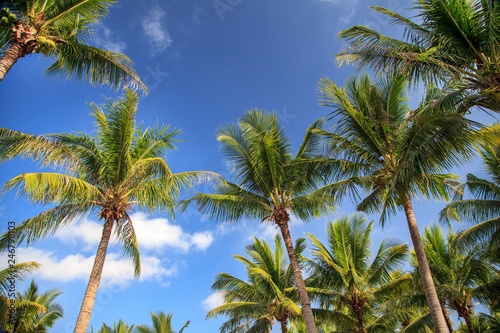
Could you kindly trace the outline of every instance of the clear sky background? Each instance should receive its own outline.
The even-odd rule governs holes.
[[[122,0],[112,8],[109,16],[97,27],[93,43],[101,48],[124,53],[134,61],[136,70],[150,90],[150,94],[140,98],[137,120],[146,127],[159,122],[182,130],[177,150],[167,154],[167,161],[172,171],[209,170],[230,177],[220,154],[214,131],[219,125],[235,121],[252,107],[276,112],[294,147],[298,147],[309,124],[318,118],[326,116],[331,110],[318,104],[316,84],[325,75],[342,86],[347,76],[355,73],[354,67],[336,65],[332,56],[343,47],[336,37],[337,32],[356,24],[367,25],[387,34],[400,37],[404,31],[388,24],[384,17],[366,7],[379,5],[409,16],[409,1],[271,0],[200,0],[144,1]],[[192,322],[186,332],[217,332],[224,318],[205,321],[205,315],[221,301],[210,289],[215,273],[226,272],[245,279],[245,268],[230,255],[244,253],[244,246],[252,242],[252,236],[271,241],[277,230],[272,226],[249,220],[235,225],[217,224],[205,219],[195,211],[189,210],[175,219],[136,211],[132,217],[139,241],[143,268],[140,280],[134,280],[131,264],[120,257],[120,248],[113,243],[109,248],[103,275],[91,320],[94,331],[104,322],[109,325],[120,319],[135,325],[151,323],[149,311],[173,312],[174,328],[178,330],[188,319]],[[87,102],[105,103],[103,96],[117,98],[122,94],[106,87],[96,88],[74,81],[57,80],[44,74],[51,61],[37,55],[20,59],[0,84],[0,127],[38,134],[81,131],[92,135],[93,125]],[[51,332],[72,333],[90,272],[102,226],[96,216],[89,216],[59,231],[53,238],[16,250],[17,261],[37,261],[44,266],[33,275],[42,290],[57,288],[64,293],[57,299],[64,309],[64,317]],[[6,231],[8,221],[20,222],[42,211],[11,192],[0,199],[0,231]],[[396,237],[411,244],[404,217],[401,213],[383,229],[377,224],[373,232],[375,244],[379,244],[382,237]],[[295,221],[291,223],[292,238],[303,237],[306,231],[323,240],[326,221],[337,215],[306,223]],[[2,183],[20,173],[37,170],[37,165],[25,160],[16,160],[0,165],[0,179]],[[436,215],[444,204],[416,201],[414,205],[420,228],[437,220]],[[478,159],[463,169],[454,171],[463,177],[467,173],[485,176]],[[346,199],[335,214],[353,213],[353,205]],[[0,257],[0,269],[7,266],[6,254]],[[202,186],[197,191],[210,191],[210,187]],[[412,99],[416,104],[420,97],[417,93]],[[495,120],[480,116],[486,123]]]

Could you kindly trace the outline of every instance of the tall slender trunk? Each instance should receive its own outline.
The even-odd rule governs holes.
[[[314,317],[311,307],[309,298],[299,265],[296,257],[288,227],[288,223],[289,219],[284,220],[277,220],[276,222],[280,228],[283,239],[288,253],[290,264],[291,265],[299,296],[302,309],[307,332],[310,333],[317,333]]]
[[[471,319],[470,314],[466,313],[463,317],[465,321],[469,331],[469,333],[475,333],[475,330],[472,323]]]
[[[443,304],[441,302],[441,304],[443,315],[447,324],[448,329],[449,331],[449,333],[453,333],[454,332],[453,328],[453,324],[446,312]]]
[[[86,333],[89,324],[92,311],[101,277],[108,246],[114,222],[114,219],[106,219],[104,225],[101,239],[94,262],[92,270],[88,284],[77,321],[75,326],[74,333]]]
[[[471,308],[466,301],[464,305],[464,303],[459,301],[452,301],[452,306],[457,312],[460,318],[461,317],[465,319],[466,325],[468,329],[469,333],[475,333],[475,330],[471,320],[471,316],[472,312]]]
[[[354,312],[355,312],[357,320],[358,326],[357,333],[366,333],[365,329],[364,328],[363,316],[362,315],[363,309],[363,305],[359,306],[359,305],[356,301],[352,306]]]
[[[441,306],[437,294],[422,242],[415,217],[413,211],[410,195],[407,193],[404,199],[404,208],[411,237],[418,264],[419,271],[422,279],[424,291],[430,311],[434,327],[436,333],[447,333],[447,325],[443,315]]]
[[[0,82],[2,81],[6,74],[17,61],[20,58],[24,56],[24,49],[21,43],[13,42],[5,52],[0,59]]]
[[[287,321],[288,320],[280,320],[281,330],[282,333],[286,333],[288,332]]]

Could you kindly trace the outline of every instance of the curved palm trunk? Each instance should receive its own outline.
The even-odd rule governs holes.
[[[434,327],[436,333],[447,333],[447,325],[443,315],[441,306],[439,301],[428,263],[418,228],[414,214],[409,194],[406,194],[404,201],[404,209],[412,241],[418,264],[419,271],[421,275],[423,284],[424,291],[430,311]]]
[[[12,43],[2,56],[0,59],[0,82],[2,81],[6,74],[17,61],[20,58],[24,56],[24,51],[23,46],[19,43]]]
[[[470,314],[469,316],[468,314],[464,316],[464,319],[468,328],[469,332],[470,333],[475,333],[475,330],[471,320]]]
[[[275,220],[280,229],[287,251],[289,258],[297,288],[298,293],[300,298],[300,302],[302,306],[303,315],[306,327],[307,333],[317,333],[315,322],[306,288],[298,262],[295,253],[291,237],[289,231],[288,227],[288,223],[289,219],[283,220]]]
[[[103,229],[101,240],[97,252],[90,277],[80,311],[75,327],[74,333],[86,333],[89,324],[92,311],[101,277],[108,246],[114,222],[114,219],[106,219]]]
[[[288,320],[280,320],[281,330],[282,333],[286,333],[288,332],[287,321]]]
[[[453,301],[452,304],[453,308],[458,312],[459,317],[463,317],[469,332],[470,333],[475,333],[475,330],[471,320],[471,316],[472,312],[471,307],[466,303],[464,304],[457,301]]]
[[[358,324],[358,328],[356,332],[359,333],[366,333],[366,331],[364,327],[364,325],[362,313],[362,306],[359,306],[357,303],[353,308],[354,312],[355,312]]]

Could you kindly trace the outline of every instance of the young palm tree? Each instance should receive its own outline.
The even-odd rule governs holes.
[[[115,321],[113,327],[111,327],[103,323],[101,328],[95,332],[98,333],[130,333],[134,332],[134,325],[129,326],[129,324],[120,319],[117,324]],[[93,329],[90,331],[93,332]]]
[[[249,258],[237,255],[233,256],[246,266],[248,277],[247,282],[225,273],[218,273],[211,289],[222,293],[224,304],[215,308],[208,313],[207,318],[212,318],[222,315],[231,317],[220,328],[221,333],[258,332],[271,332],[274,319],[280,323],[282,333],[288,332],[288,324],[289,320],[299,316],[301,311],[295,303],[297,296],[291,265],[288,265],[280,236],[276,234],[274,253],[270,248],[267,242],[254,238],[254,243],[245,247],[245,251]],[[295,254],[300,257],[305,249],[305,239],[302,238],[296,241]]]
[[[32,272],[40,267],[39,263],[33,262],[25,262],[16,264],[11,267],[8,267],[0,271],[0,296],[8,296],[10,288],[10,285],[16,282],[20,282],[28,275]]]
[[[419,193],[426,198],[432,197],[448,199],[450,187],[456,186],[455,175],[443,174],[449,167],[459,165],[473,155],[472,141],[473,137],[471,131],[476,124],[457,114],[455,110],[438,110],[430,109],[425,112],[417,110],[411,113],[407,103],[404,77],[381,78],[376,84],[372,84],[368,76],[364,75],[358,78],[349,78],[343,91],[328,79],[321,80],[320,89],[323,104],[334,109],[331,115],[335,120],[332,133],[328,133],[332,157],[351,162],[351,167],[345,170],[346,176],[339,172],[339,176],[354,184],[359,184],[369,193],[357,206],[358,210],[370,213],[381,212],[381,222],[383,226],[389,216],[394,214],[403,207],[423,281],[424,288],[436,331],[440,333],[446,333],[446,326],[427,261],[412,206],[412,197]],[[421,106],[433,97],[431,93]],[[356,176],[350,177],[353,172]]]
[[[248,112],[235,124],[219,128],[217,138],[228,161],[234,164],[236,183],[227,182],[218,187],[216,194],[197,194],[188,200],[180,202],[184,209],[190,204],[194,204],[200,211],[209,217],[222,221],[238,221],[245,217],[273,223],[279,227],[288,253],[300,299],[308,333],[316,333],[314,318],[300,268],[294,250],[288,226],[290,219],[289,211],[304,220],[328,213],[335,202],[334,198],[317,189],[322,179],[323,173],[313,166],[319,164],[322,159],[314,158],[320,143],[320,136],[313,133],[313,129],[320,129],[323,121],[319,120],[310,126],[302,144],[295,157],[291,154],[290,145],[275,115],[253,109]]]
[[[39,311],[46,311],[46,309],[42,306],[26,300],[22,301],[19,300],[15,291],[16,285],[17,283],[22,281],[32,272],[41,266],[35,262],[24,262],[6,268],[0,271],[0,327],[6,327],[8,322],[11,320],[13,315],[11,306],[14,306],[14,309],[17,308],[25,307],[29,304],[34,307],[38,307]]]
[[[129,212],[135,207],[152,212],[156,210],[173,215],[176,200],[180,190],[191,185],[194,180],[210,177],[212,173],[196,172],[172,173],[163,158],[167,149],[173,149],[174,136],[180,132],[171,130],[168,126],[149,128],[143,131],[137,127],[135,119],[137,111],[137,93],[128,90],[123,97],[114,102],[110,101],[102,108],[90,103],[96,123],[96,138],[81,133],[73,134],[54,134],[43,136],[35,136],[2,129],[0,133],[0,157],[9,158],[20,155],[42,161],[43,166],[62,166],[67,173],[53,173],[43,172],[22,174],[6,182],[4,191],[17,189],[19,194],[33,203],[55,206],[19,224],[15,229],[17,244],[25,240],[28,244],[50,236],[60,228],[87,214],[95,214],[104,221],[102,234],[87,288],[75,329],[75,333],[84,333],[88,326],[112,230],[123,248],[124,255],[133,261],[136,276],[140,275],[140,262],[138,244]],[[0,247],[6,248],[10,235],[4,234],[0,239]]]
[[[18,332],[27,333],[44,333],[49,331],[58,319],[62,318],[63,314],[62,307],[54,300],[63,292],[53,289],[49,290],[43,293],[39,292],[37,285],[33,280],[29,287],[22,294],[18,292],[16,310],[14,319],[9,319],[5,327],[5,331],[14,333]]]
[[[500,145],[490,144],[483,144],[481,153],[485,167],[492,180],[482,179],[470,174],[467,175],[467,182],[464,184],[473,198],[469,199],[463,199],[463,196],[457,196],[458,200],[451,203],[444,208],[440,214],[440,219],[445,222],[450,222],[451,220],[471,222],[477,224],[460,234],[458,241],[474,243],[485,240],[488,241],[493,249],[500,247]]]
[[[382,242],[376,254],[370,264],[371,249],[371,233],[373,222],[368,223],[365,217],[361,215],[353,215],[348,217],[341,217],[328,224],[326,229],[327,239],[325,244],[321,243],[314,235],[307,234],[313,245],[311,267],[314,272],[309,285],[319,288],[310,294],[317,296],[325,310],[321,316],[336,324],[339,330],[361,333],[372,332],[388,332],[394,329],[395,323],[393,310],[383,314],[379,313],[379,307],[388,297],[388,293],[395,294],[404,288],[408,288],[411,278],[409,274],[395,274],[405,264],[408,251],[408,246],[392,240]]]
[[[109,6],[117,1],[114,0],[8,0],[1,3],[4,7],[0,13],[7,17],[6,22],[0,21],[0,83],[11,68],[19,59],[32,54],[41,54],[47,57],[55,58],[55,62],[46,70],[50,74],[86,81],[93,85],[109,85],[116,90],[121,86],[136,88],[148,91],[131,66],[133,62],[123,54],[104,50],[87,45],[93,34],[92,25],[100,21],[108,14]]]
[[[424,229],[424,247],[436,285],[438,296],[447,307],[457,312],[459,317],[464,319],[470,333],[474,333],[474,329],[472,321],[473,313],[473,307],[477,300],[482,304],[485,298],[482,286],[487,285],[491,280],[494,270],[480,245],[472,246],[455,246],[456,235],[451,231],[446,238],[443,234],[441,229],[435,225]],[[500,293],[496,296],[500,297]]]
[[[156,314],[151,313],[151,317],[153,322],[153,326],[149,326],[145,325],[137,326],[136,329],[137,333],[182,333],[188,326],[190,322],[189,319],[178,332],[173,329],[171,323],[172,318],[173,314],[171,312],[167,315],[160,311]]]
[[[372,29],[362,26],[354,26],[339,33],[339,37],[350,42],[347,47],[338,54],[337,58],[340,62],[357,63],[359,68],[368,67],[382,73],[394,72],[410,78],[414,82],[421,80],[428,83],[438,81],[447,83],[451,80],[459,87],[458,95],[465,93],[465,109],[473,105],[483,106],[500,112],[500,29],[500,2],[491,0],[414,0],[413,9],[417,11],[418,23],[382,7],[371,7],[376,11],[387,16],[391,23],[401,25],[405,28],[406,40],[400,40],[383,35]]]

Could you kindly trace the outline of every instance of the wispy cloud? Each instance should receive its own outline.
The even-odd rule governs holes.
[[[115,52],[122,53],[126,48],[126,43],[120,40],[116,33],[101,23],[95,25],[94,30],[94,39],[96,46],[105,50]]]
[[[340,21],[345,24],[349,24],[350,23],[352,18],[357,11],[356,7],[357,3],[357,0],[348,1],[348,2],[343,1],[339,0],[319,0],[317,1],[329,3],[336,5],[342,4],[342,6],[345,11],[349,10],[349,13],[339,17]]]
[[[150,43],[152,47],[152,54],[154,55],[163,51],[171,45],[173,41],[168,31],[164,28],[162,24],[162,20],[165,16],[166,13],[157,5],[148,11],[147,15],[142,21],[142,26],[144,34],[148,38]]]
[[[223,300],[222,296],[219,292],[215,292],[206,298],[202,303],[204,310],[209,311],[223,304]]]

